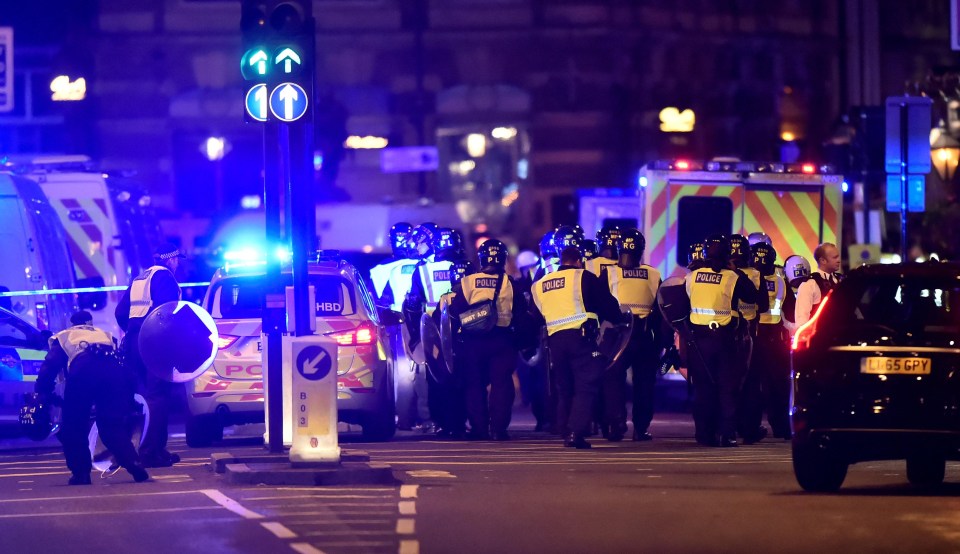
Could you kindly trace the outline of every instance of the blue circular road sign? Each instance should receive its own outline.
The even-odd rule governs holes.
[[[301,350],[297,356],[296,363],[297,370],[306,380],[316,381],[320,380],[327,376],[331,371],[333,362],[333,358],[327,350],[319,346],[307,346]]]
[[[295,121],[302,117],[307,111],[308,103],[307,95],[304,89],[300,86],[294,83],[281,83],[272,90],[269,100],[271,113],[278,119],[285,122],[290,122]]]
[[[268,117],[268,108],[267,85],[263,84],[256,84],[248,90],[245,100],[245,109],[250,117],[258,121],[267,121]]]

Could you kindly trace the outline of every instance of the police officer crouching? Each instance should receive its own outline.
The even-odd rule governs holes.
[[[591,428],[591,415],[597,398],[599,384],[607,362],[599,350],[597,340],[600,320],[619,322],[622,316],[616,300],[599,278],[582,268],[582,253],[577,247],[569,246],[561,251],[560,266],[557,271],[543,277],[534,283],[532,294],[536,308],[535,317],[547,327],[549,358],[551,373],[558,394],[557,425],[563,437],[565,446],[585,449],[591,446],[585,439]]]
[[[690,303],[690,329],[692,341],[687,360],[694,390],[693,411],[696,441],[702,445],[732,447],[738,446],[736,437],[738,396],[743,375],[737,360],[737,330],[739,315],[736,310],[740,302],[757,303],[757,290],[742,272],[728,269],[730,242],[724,235],[713,235],[704,242],[705,261],[685,277],[685,284]]]
[[[95,407],[99,436],[121,466],[139,483],[150,478],[141,464],[128,432],[127,422],[133,403],[134,383],[132,378],[122,370],[116,356],[116,343],[110,333],[92,326],[92,317],[89,312],[81,311],[71,317],[72,326],[50,338],[48,352],[41,366],[34,390],[42,396],[52,397],[57,376],[62,370],[66,376],[62,412],[62,421],[58,437],[63,446],[66,463],[72,474],[68,482],[71,485],[91,484],[90,475],[92,464],[88,441],[91,424],[91,409]]]
[[[478,252],[480,272],[465,276],[460,282],[460,288],[450,306],[451,315],[458,318],[463,340],[464,362],[462,366],[466,375],[466,408],[471,427],[470,438],[482,440],[491,437],[495,440],[509,440],[507,429],[510,423],[515,393],[513,374],[517,352],[511,326],[522,325],[526,309],[525,299],[520,289],[505,272],[507,248],[500,240],[490,239],[481,244]],[[488,383],[490,387],[489,406],[487,395]]]
[[[633,330],[627,349],[614,367],[604,375],[602,392],[607,438],[615,443],[624,437],[626,411],[624,393],[626,389],[626,371],[628,366],[632,368],[633,396],[632,418],[634,426],[633,439],[637,441],[645,441],[653,439],[648,430],[653,417],[654,389],[664,336],[660,311],[654,308],[661,279],[659,271],[651,266],[640,263],[645,247],[645,239],[637,229],[624,229],[619,237],[619,259],[617,265],[605,267],[601,274],[601,281],[606,280],[611,293],[618,301],[621,307],[629,309],[634,319]]]

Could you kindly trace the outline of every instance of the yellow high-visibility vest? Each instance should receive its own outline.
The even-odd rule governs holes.
[[[110,333],[89,325],[75,325],[51,337],[50,342],[57,341],[66,354],[68,359],[68,368],[74,359],[88,347],[91,345],[99,345],[114,348],[113,336]]]
[[[656,297],[661,279],[659,271],[651,266],[643,264],[636,268],[628,269],[617,266],[607,267],[607,273],[608,283],[611,293],[618,301],[621,307],[627,307],[636,317],[645,318],[650,314],[656,302]]]
[[[740,300],[738,310],[743,316],[745,320],[752,321],[758,317],[758,305],[755,303],[746,303]],[[761,276],[758,270],[754,268],[742,268],[741,271],[748,277],[755,287],[762,292],[760,283],[761,281]]]
[[[604,257],[598,257],[585,261],[585,269],[599,277],[603,269],[606,268],[610,271],[610,268],[617,265],[618,261],[616,260]]]
[[[760,314],[759,322],[762,324],[780,324],[782,315],[782,306],[786,291],[786,285],[782,276],[775,274],[764,277],[764,286],[769,298],[769,310]]]
[[[129,318],[142,318],[147,316],[153,306],[153,301],[151,297],[151,285],[153,276],[160,271],[170,271],[164,266],[151,266],[132,281],[129,295],[130,303]]]
[[[439,262],[427,262],[419,266],[418,275],[421,281],[425,295],[426,313],[432,315],[442,295],[451,291],[450,274],[450,269],[453,263],[449,261],[441,261]]]
[[[700,268],[692,272],[685,277],[687,293],[690,299],[691,309],[690,321],[694,324],[701,325],[708,325],[714,322],[721,326],[729,325],[733,317],[737,317],[732,306],[733,294],[738,277],[732,270],[723,269],[718,273],[709,268]]]
[[[470,306],[486,301],[494,300],[494,294],[500,276],[483,273],[479,273],[462,277],[461,285],[465,299]],[[513,290],[511,281],[508,276],[503,275],[499,295],[496,300],[498,321],[497,327],[508,327],[512,321],[513,299]]]
[[[552,335],[561,330],[577,330],[590,319],[598,320],[596,313],[586,312],[581,288],[582,284],[582,275],[585,270],[579,269],[563,269],[545,276],[536,282],[531,289],[535,304],[545,319],[548,335]]]

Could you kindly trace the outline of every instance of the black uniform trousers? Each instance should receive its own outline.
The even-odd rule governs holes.
[[[693,412],[697,441],[714,442],[719,434],[733,439],[736,432],[737,400],[742,380],[742,370],[736,360],[737,333],[736,328],[737,322],[735,318],[730,324],[713,329],[705,325],[690,324],[693,344],[688,350],[688,363],[694,389]]]
[[[737,350],[737,362],[742,379],[742,384],[738,400],[737,428],[739,435],[749,442],[760,438],[759,429],[762,423],[763,405],[763,395],[761,387],[761,374],[754,370],[753,357],[755,338],[753,332],[747,330],[756,328],[757,322],[752,322],[739,330]]]
[[[659,351],[652,331],[646,328],[646,319],[634,317],[634,332],[626,349],[614,367],[605,372],[602,379],[601,392],[604,422],[607,427],[611,429],[616,425],[622,425],[626,420],[626,378],[628,366],[632,371],[633,393],[632,419],[635,432],[646,433],[653,417],[655,395],[654,390],[659,364]]]
[[[91,408],[96,408],[96,421],[100,438],[121,466],[128,469],[139,465],[139,458],[130,437],[128,423],[133,402],[134,380],[121,368],[116,356],[90,352],[81,352],[70,364],[66,379],[62,412],[62,422],[58,437],[63,446],[67,466],[74,475],[88,476],[92,468],[91,455],[88,438],[91,426]]]
[[[455,347],[454,360],[446,360],[446,362],[453,365],[450,376],[440,381],[436,380],[432,371],[428,372],[428,400],[431,418],[441,430],[456,435],[461,434],[465,431],[467,415],[466,410],[466,371],[464,367],[465,357],[462,344],[458,343]]]
[[[789,417],[790,379],[789,335],[782,324],[760,324],[754,346],[751,372],[760,375],[764,401],[767,412],[767,418],[774,436],[780,438],[789,438],[791,434]]]
[[[573,434],[580,437],[586,437],[590,431],[593,409],[598,397],[600,383],[607,362],[600,352],[596,341],[584,335],[581,329],[558,331],[548,337],[551,378],[557,395],[557,407],[556,426],[562,435]]]
[[[513,345],[513,341],[508,328],[497,327],[487,333],[474,335],[465,334],[463,340],[464,362],[466,393],[466,410],[474,436],[485,436],[491,429],[494,433],[506,431],[510,423],[515,395],[513,376],[517,352]],[[490,388],[489,399],[487,392],[488,384]]]
[[[140,457],[147,463],[165,460],[171,456],[167,450],[169,417],[178,384],[162,380],[148,372],[141,356],[138,345],[140,325],[131,321],[131,325],[121,344],[121,348],[125,370],[138,379],[138,390],[146,402],[149,414],[149,422],[140,446]]]

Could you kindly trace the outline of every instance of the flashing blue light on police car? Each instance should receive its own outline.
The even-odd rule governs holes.
[[[639,187],[643,188],[647,187],[648,184],[648,180],[646,176],[640,176],[638,181]]]
[[[276,257],[282,262],[289,262],[292,258],[292,252],[288,248],[280,246],[276,250]]]
[[[261,252],[253,248],[243,248],[224,252],[223,259],[227,262],[252,262],[262,260],[263,256]]]
[[[849,184],[845,181],[843,181],[841,185],[841,188],[843,193],[847,193],[849,189]]]

